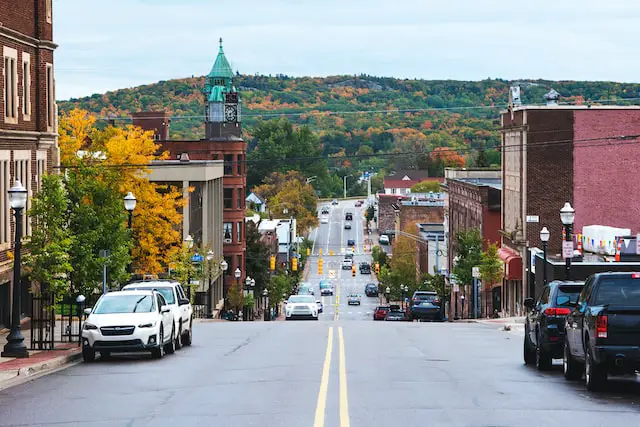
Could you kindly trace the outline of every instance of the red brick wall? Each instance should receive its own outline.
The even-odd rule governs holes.
[[[395,230],[395,214],[393,208],[390,206],[393,204],[399,204],[398,199],[401,197],[397,195],[379,195],[378,206],[378,229],[380,234],[384,233],[388,230]]]
[[[418,223],[443,223],[444,219],[444,207],[440,206],[439,207],[429,206],[410,206],[402,205],[400,211],[400,230],[404,232],[407,225]]]
[[[482,234],[485,241],[485,251],[488,243],[493,243],[498,245],[499,248],[501,240],[499,232],[501,225],[501,214],[500,210],[490,210],[487,206],[483,206],[483,219]]]
[[[608,110],[583,110],[575,111],[574,128],[575,138],[573,159],[574,177],[574,196],[573,205],[576,211],[575,230],[580,231],[584,225],[606,225],[631,229],[632,233],[640,232],[640,218],[637,214],[640,210],[640,180],[638,180],[638,159],[640,159],[640,139],[621,140],[592,140],[598,138],[626,135],[640,134],[640,110],[606,109]],[[583,141],[589,139],[593,141]]]

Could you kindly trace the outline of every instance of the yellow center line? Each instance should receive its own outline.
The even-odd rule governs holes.
[[[347,382],[345,354],[343,334],[342,327],[339,327],[338,331],[339,345],[339,378],[340,386],[339,390],[340,412],[340,427],[350,427],[350,422],[348,405]]]
[[[327,348],[323,368],[315,415],[314,427],[323,427],[324,425],[325,414],[329,376],[331,361],[333,338],[333,327],[329,327],[328,340]]]

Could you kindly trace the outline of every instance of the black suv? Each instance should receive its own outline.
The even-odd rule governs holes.
[[[371,274],[371,265],[366,262],[362,262],[359,267],[361,275],[362,274]]]
[[[353,214],[351,212],[347,212],[345,215],[345,219],[346,221],[350,221],[353,220]]]
[[[552,281],[544,287],[537,301],[532,298],[526,298],[523,303],[528,310],[525,322],[524,351],[524,364],[535,364],[539,370],[551,369],[552,359],[562,357],[565,335],[565,319],[575,305],[584,285],[584,281]]]
[[[436,292],[428,291],[415,291],[410,303],[409,316],[410,320],[416,319],[420,321],[425,319],[436,320],[440,321],[444,320],[444,314],[441,306],[441,302]]]
[[[355,246],[355,240],[351,239],[348,239],[347,242],[347,246],[352,247],[350,246]]]
[[[377,285],[373,283],[370,283],[366,285],[365,290],[365,295],[368,297],[374,297],[378,296],[378,289]]]

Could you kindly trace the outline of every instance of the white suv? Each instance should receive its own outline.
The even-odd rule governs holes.
[[[291,320],[297,318],[307,318],[315,320],[318,320],[318,306],[315,299],[312,295],[291,295],[287,301],[285,310],[286,320]]]
[[[129,283],[122,288],[123,291],[136,290],[156,290],[162,294],[166,300],[167,304],[171,309],[175,320],[176,340],[176,348],[180,349],[183,345],[187,346],[191,345],[192,339],[193,309],[187,296],[179,282],[172,280],[148,280],[146,281],[138,281]]]

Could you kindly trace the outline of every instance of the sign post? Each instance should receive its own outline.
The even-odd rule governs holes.
[[[473,295],[474,299],[473,300],[473,315],[477,320],[480,310],[480,302],[481,300],[479,286],[479,280],[481,277],[480,269],[477,265],[472,268],[472,275],[474,280]]]

